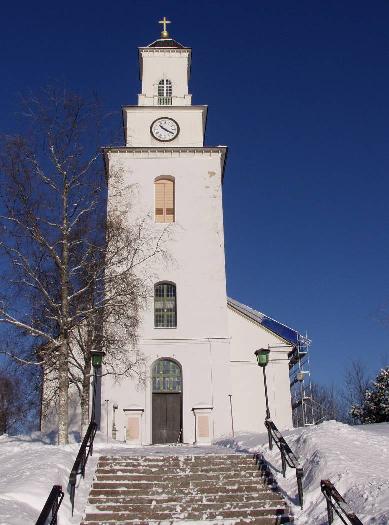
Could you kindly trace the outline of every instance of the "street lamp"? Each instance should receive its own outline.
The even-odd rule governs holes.
[[[101,368],[103,359],[104,355],[105,357],[105,352],[97,350],[93,350],[90,352],[91,356],[92,365],[94,370],[93,389],[92,410],[91,421],[95,422],[95,406],[96,399],[97,377],[97,371]]]
[[[260,349],[259,349],[254,352],[257,359],[257,364],[261,367],[263,371],[264,385],[265,392],[266,410],[266,419],[270,419],[270,415],[268,399],[267,385],[266,374],[266,367],[269,361],[269,355],[270,351],[271,350],[262,348]]]
[[[271,432],[269,426],[271,420],[269,408],[267,387],[266,372],[266,366],[268,365],[270,352],[269,348],[266,349],[262,348],[254,352],[257,360],[257,364],[261,367],[263,371],[264,387],[265,392],[266,412],[265,425],[268,432],[269,448],[272,449],[272,441]]]
[[[94,368],[95,369],[99,368],[102,366],[102,362],[104,355],[105,357],[105,352],[103,351],[95,350],[90,351],[92,359],[92,364]]]
[[[113,406],[113,415],[112,432],[112,437],[115,441],[117,436],[117,431],[115,419],[115,415],[116,411],[118,408],[118,404],[114,403]]]

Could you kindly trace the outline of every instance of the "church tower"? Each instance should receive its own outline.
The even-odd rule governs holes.
[[[204,145],[207,105],[194,105],[188,88],[191,65],[191,49],[170,38],[167,29],[168,22],[164,17],[161,37],[147,46],[139,48],[141,90],[137,105],[123,107],[125,147],[105,149],[106,166],[109,171],[121,170],[125,184],[134,189],[129,199],[128,221],[132,222],[142,217],[150,216],[153,230],[160,233],[168,226],[170,239],[167,247],[171,263],[153,267],[154,296],[144,314],[140,334],[139,347],[147,359],[146,384],[140,388],[134,380],[126,379],[116,384],[108,376],[102,382],[102,399],[109,399],[118,405],[117,420],[118,432],[124,429],[127,442],[137,444],[182,442],[189,443],[210,443],[214,437],[227,433],[230,428],[230,341],[228,331],[222,200],[222,184],[227,153],[226,146],[209,147]],[[116,206],[109,188],[109,206]]]

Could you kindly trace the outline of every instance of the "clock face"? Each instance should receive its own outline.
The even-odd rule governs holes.
[[[179,132],[179,127],[178,123],[174,120],[166,117],[162,117],[157,119],[152,123],[150,127],[150,131],[153,137],[158,140],[165,142],[170,141],[176,138]]]

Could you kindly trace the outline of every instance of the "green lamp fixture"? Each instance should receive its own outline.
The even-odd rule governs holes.
[[[100,368],[102,365],[103,357],[105,356],[105,352],[103,351],[93,350],[92,352],[91,350],[92,362],[92,366],[95,368]]]
[[[257,359],[257,362],[258,366],[263,367],[261,368],[266,367],[269,361],[269,356],[270,350],[268,349],[263,348],[259,349],[254,352]]]

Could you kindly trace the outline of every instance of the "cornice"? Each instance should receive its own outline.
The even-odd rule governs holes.
[[[122,146],[118,147],[110,146],[102,147],[102,151],[105,153],[109,153],[113,152],[118,153],[137,153],[135,152],[143,153],[147,152],[154,153],[156,152],[161,153],[165,153],[171,155],[172,152],[179,153],[197,153],[201,154],[218,153],[225,155],[227,154],[228,148],[227,146],[202,146],[204,147],[196,146],[176,146],[172,147],[164,146]]]
[[[204,111],[208,111],[208,105],[167,105],[162,106],[158,105],[154,105],[142,106],[136,104],[132,105],[126,105],[122,106],[122,111],[129,109],[133,109],[135,108],[145,110],[154,110],[158,109],[162,112],[172,110],[196,110],[200,109]]]
[[[199,147],[185,146],[173,147],[161,146],[151,147],[147,146],[143,147],[135,147],[125,146],[117,147],[109,146],[101,148],[104,156],[104,160],[107,172],[108,167],[107,160],[108,154],[113,153],[118,153],[130,155],[132,154],[135,157],[144,159],[151,158],[155,158],[157,155],[161,157],[185,157],[187,154],[205,157],[205,156],[220,155],[222,162],[222,181],[224,178],[224,174],[228,151],[228,146],[217,146],[211,147],[207,146]]]

